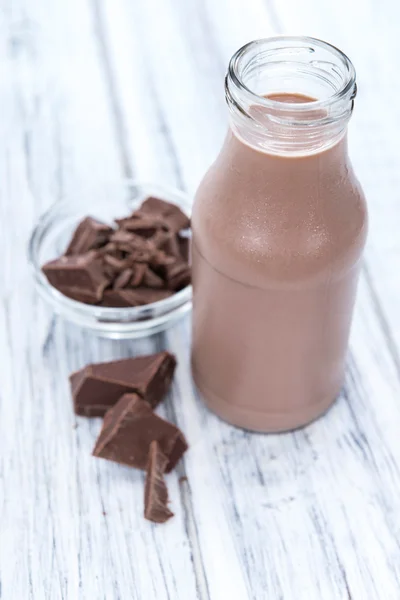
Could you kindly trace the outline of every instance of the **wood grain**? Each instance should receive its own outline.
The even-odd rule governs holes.
[[[399,87],[395,59],[400,49],[396,28],[400,10],[394,2],[355,2],[303,0],[301,13],[295,0],[57,0],[5,0],[0,6],[0,223],[0,367],[0,599],[40,599],[231,600],[398,600],[400,575],[400,447],[398,443],[400,376],[399,345],[400,335],[398,262],[399,258],[398,159],[397,131]],[[248,40],[284,32],[313,34],[333,42],[348,52],[358,67],[359,96],[351,130],[351,153],[370,202],[371,230],[353,329],[346,384],[340,399],[323,419],[294,434],[267,436],[249,434],[222,423],[205,409],[191,381],[189,363],[190,323],[187,319],[166,333],[143,341],[125,342],[101,340],[52,316],[34,292],[26,254],[28,236],[37,217],[50,203],[78,192],[127,175],[176,185],[193,192],[223,140],[227,119],[223,94],[223,75],[231,53]],[[191,447],[178,471],[167,478],[175,518],[160,528],[142,520],[143,474],[89,456],[101,421],[73,418],[67,375],[88,362],[139,354],[166,347],[178,354],[179,365],[172,392],[160,412],[183,428]]]

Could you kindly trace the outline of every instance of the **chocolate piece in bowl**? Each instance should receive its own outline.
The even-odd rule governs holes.
[[[164,222],[169,228],[172,231],[176,233],[181,230],[189,228],[190,224],[190,219],[184,214],[180,208],[176,205],[155,197],[149,197],[142,204],[138,212],[148,215],[155,215],[162,218]]]
[[[151,442],[157,441],[160,449],[167,459],[164,472],[170,472],[186,450],[188,446],[183,433],[174,425],[166,421],[154,413],[150,405],[135,394],[125,394],[118,401],[115,406],[106,413],[101,431],[93,451],[93,455],[143,470],[147,467]]]
[[[128,287],[129,284],[132,279],[134,273],[133,268],[127,268],[120,272],[119,274],[115,279],[113,283],[113,289],[116,290]]]
[[[99,258],[96,251],[90,251],[85,254],[62,256],[45,264],[42,269],[50,284],[57,289],[69,297],[73,297],[79,294],[86,298],[86,302],[90,299],[91,303],[95,303],[101,299],[104,290],[109,283],[109,278],[103,273],[102,266],[102,262]]]
[[[110,267],[114,272],[116,274],[118,274],[126,269],[131,265],[131,261],[129,259],[116,257],[111,254],[106,254],[103,258],[103,263],[106,267]]]
[[[177,236],[175,233],[168,231],[169,232],[162,231],[164,232],[160,232],[159,238],[157,246],[161,250],[162,250],[168,255],[173,257],[177,259],[181,259],[181,255],[180,248],[178,243]]]
[[[190,252],[190,238],[185,236],[178,235],[177,238],[178,243],[180,251],[181,258],[187,263],[189,264]]]
[[[103,297],[100,303],[101,306],[113,308],[130,308],[140,306],[141,302],[135,291],[130,289],[123,288],[119,289],[108,289],[103,293]]]
[[[103,416],[109,408],[113,406],[123,394],[130,392],[136,392],[152,406],[157,406],[168,390],[176,367],[176,358],[168,352],[164,351],[156,354],[89,365],[71,375],[70,380],[75,412],[79,415],[88,416]]]
[[[87,304],[92,305],[98,305],[99,301],[97,297],[92,294],[91,292],[87,292],[83,289],[79,287],[75,288],[76,287],[65,287],[59,286],[57,290],[65,296],[76,301]]]
[[[144,273],[142,281],[142,285],[148,288],[155,289],[161,289],[165,287],[163,279],[156,274],[148,267],[147,267]]]
[[[164,474],[168,463],[168,459],[163,453],[157,441],[152,441],[150,445],[145,486],[144,501],[145,506],[144,511],[145,518],[156,523],[163,523],[174,516],[168,506],[169,499],[167,487],[164,478]]]
[[[189,265],[180,258],[172,263],[159,266],[157,269],[159,273],[163,278],[166,283],[167,288],[173,291],[177,291],[190,284],[191,278],[191,273]]]
[[[151,289],[142,287],[135,290],[134,289],[138,303],[142,306],[164,300],[172,296],[173,296],[173,292],[169,290],[163,289]]]
[[[152,238],[163,225],[163,221],[159,218],[151,215],[148,216],[135,213],[133,215],[127,218],[121,219],[116,219],[116,222],[119,227],[124,230],[130,231],[145,238]]]
[[[142,306],[163,300],[172,296],[173,292],[169,290],[161,289],[152,289],[139,287],[141,288],[129,289],[126,288],[120,289],[105,290],[101,303],[101,306],[114,307],[131,307]]]
[[[93,249],[99,248],[108,242],[109,238],[113,231],[113,228],[91,217],[87,217],[79,223],[65,252],[65,255],[77,255],[85,253]]]
[[[135,263],[133,267],[133,273],[132,278],[131,278],[129,283],[129,287],[136,288],[140,285],[141,285],[145,271],[147,270],[147,264],[145,263]]]

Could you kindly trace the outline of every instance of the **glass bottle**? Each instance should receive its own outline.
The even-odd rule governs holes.
[[[236,52],[230,62],[225,86],[230,118],[230,128],[221,152],[201,183],[196,196],[192,217],[193,307],[193,333],[192,364],[194,379],[207,405],[227,422],[249,429],[267,432],[288,430],[305,425],[325,412],[337,396],[343,383],[345,359],[361,258],[367,231],[367,213],[364,195],[352,169],[347,150],[347,128],[356,95],[355,71],[349,59],[335,47],[316,39],[301,37],[280,37],[251,42]]]

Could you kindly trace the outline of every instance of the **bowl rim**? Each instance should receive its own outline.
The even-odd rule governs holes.
[[[92,323],[87,323],[87,326],[104,329],[108,326],[113,330],[116,326],[128,328],[143,329],[152,328],[161,317],[165,318],[186,303],[191,303],[192,286],[188,285],[168,298],[141,306],[131,307],[107,307],[86,304],[67,297],[49,283],[42,270],[42,264],[40,258],[40,250],[44,239],[65,207],[66,213],[71,212],[71,207],[77,204],[67,196],[60,200],[52,203],[50,207],[42,213],[33,229],[28,242],[28,260],[33,273],[35,283],[41,296],[60,312],[61,308],[71,316],[75,315],[82,325],[82,319],[92,319]],[[157,195],[173,203],[175,198],[180,201],[179,205],[190,218],[191,214],[191,196],[182,190],[165,185],[127,178],[121,180],[101,182],[101,187],[128,188],[135,188],[143,191],[143,198],[150,195]],[[98,201],[98,206],[106,203]],[[91,188],[88,187],[88,196]]]

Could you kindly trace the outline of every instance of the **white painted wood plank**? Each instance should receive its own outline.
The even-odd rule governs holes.
[[[138,168],[151,177],[157,177],[193,191],[222,141],[226,128],[226,117],[223,108],[223,74],[219,75],[217,93],[209,94],[210,70],[214,73],[211,56],[202,48],[202,58],[193,50],[193,40],[184,24],[178,16],[178,9],[173,2],[157,0],[145,2],[128,2],[124,0],[113,0],[104,2],[104,17],[107,28],[110,51],[114,65],[130,139],[138,158]],[[142,142],[146,150],[142,152]]]

